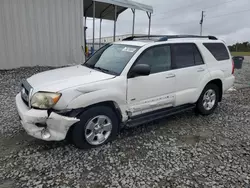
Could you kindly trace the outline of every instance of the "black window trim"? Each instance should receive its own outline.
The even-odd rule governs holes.
[[[204,63],[204,59],[197,45],[195,44],[197,43],[189,42],[185,42],[183,43],[171,43],[171,49],[172,65],[172,69],[175,70],[186,68],[187,68],[198,66],[206,64]],[[200,55],[202,62],[202,64],[196,64],[195,60],[195,56],[193,51],[194,63],[194,64],[195,65],[186,67],[178,68],[177,68],[175,59],[175,55],[173,51],[173,46],[176,45],[184,45],[182,44],[186,45],[190,45],[190,44],[194,46],[192,47],[195,47]]]
[[[202,62],[202,64],[199,64],[197,65],[195,61],[195,66],[203,65],[205,64],[204,61],[204,59],[200,50],[196,44],[194,43],[193,43],[199,54],[201,58]]]
[[[137,62],[141,57],[142,56],[149,50],[156,47],[164,46],[168,46],[170,47],[170,51],[171,57],[170,56],[171,60],[171,69],[169,70],[164,71],[150,74],[151,75],[157,74],[173,70],[173,60],[172,56],[173,52],[172,51],[171,44],[167,43],[168,44],[162,44],[151,46],[145,49],[136,59],[133,64],[130,68],[127,74],[127,78],[130,79],[128,78],[133,78],[131,77],[130,76],[132,68],[136,65]]]

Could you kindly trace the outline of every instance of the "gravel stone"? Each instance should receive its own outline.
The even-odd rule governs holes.
[[[52,69],[48,67],[23,68],[5,71],[0,71],[0,87],[5,89],[0,89],[0,104],[1,108],[0,119],[0,188],[9,187],[17,188],[26,187],[36,187],[40,188],[55,187],[127,187],[131,188],[171,187],[250,187],[250,173],[250,88],[250,63],[243,63],[243,70],[235,70],[236,82],[233,90],[228,91],[224,96],[222,101],[213,115],[205,117],[197,115],[191,111],[180,114],[135,128],[123,130],[116,141],[98,148],[87,150],[80,150],[64,141],[60,142],[45,142],[28,136],[22,128],[15,107],[15,95],[19,92],[21,80],[39,72]]]

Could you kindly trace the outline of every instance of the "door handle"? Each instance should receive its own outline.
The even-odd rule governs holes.
[[[204,68],[200,68],[196,71],[198,72],[202,72],[206,70]]]
[[[168,79],[168,78],[172,78],[176,76],[175,74],[169,74],[165,77]]]

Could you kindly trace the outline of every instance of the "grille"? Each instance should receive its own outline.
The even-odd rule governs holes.
[[[27,102],[22,96],[22,98],[23,102],[27,105],[25,106],[29,106],[28,100]]]
[[[29,94],[32,88],[29,83],[25,80],[22,84],[21,87],[21,95],[22,99],[27,106],[29,106]]]

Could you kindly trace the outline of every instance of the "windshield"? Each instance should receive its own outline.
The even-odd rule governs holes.
[[[120,75],[123,70],[129,61],[137,51],[139,48],[138,46],[134,46],[119,44],[107,44],[99,50],[82,65],[104,72],[111,74],[118,75]]]

